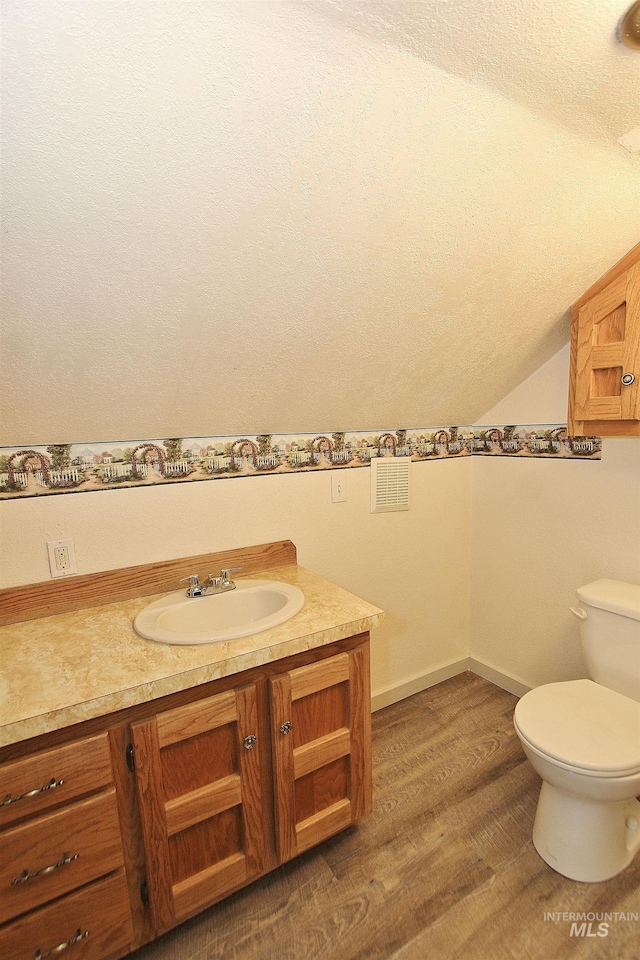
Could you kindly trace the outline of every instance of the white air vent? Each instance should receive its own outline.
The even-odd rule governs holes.
[[[371,513],[409,510],[409,477],[410,459],[405,457],[384,457],[371,459]]]

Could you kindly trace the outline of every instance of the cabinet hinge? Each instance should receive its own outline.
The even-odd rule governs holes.
[[[129,742],[126,747],[125,753],[127,766],[130,772],[135,772],[135,761],[133,744]]]
[[[140,887],[140,895],[141,901],[144,907],[148,907],[149,903],[149,899],[148,886],[147,880],[146,879],[141,882]]]

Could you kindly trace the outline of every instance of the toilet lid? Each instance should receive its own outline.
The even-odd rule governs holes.
[[[640,704],[590,680],[575,680],[540,686],[527,693],[517,704],[513,717],[516,727],[526,740],[548,756],[575,767],[593,771],[605,776],[622,776],[640,771]]]

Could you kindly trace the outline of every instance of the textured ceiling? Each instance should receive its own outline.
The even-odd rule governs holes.
[[[307,0],[319,12],[372,37],[394,43],[411,54],[471,82],[484,83],[547,118],[591,138],[615,140],[640,123],[640,54],[620,44],[618,37],[619,24],[633,0]]]
[[[32,3],[4,0],[2,38],[3,368],[10,371],[0,391],[0,445],[156,437],[388,428],[472,422],[551,356],[568,338],[568,306],[579,294],[640,239],[640,163],[615,140],[638,121],[629,104],[637,104],[639,56],[616,45],[611,33],[626,5],[559,0],[554,4],[508,2],[341,3],[227,2],[151,3],[135,0]],[[562,51],[548,21],[581,45],[589,67],[577,78],[579,54]],[[534,9],[544,25],[532,41],[512,46]],[[579,25],[570,29],[568,13],[578,10]]]

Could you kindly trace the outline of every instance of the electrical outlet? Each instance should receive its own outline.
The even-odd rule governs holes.
[[[331,496],[332,502],[345,502],[347,498],[346,495],[346,478],[342,471],[334,471],[331,476]]]
[[[54,578],[72,575],[77,573],[73,544],[72,538],[66,540],[48,541],[47,545],[51,575]]]

